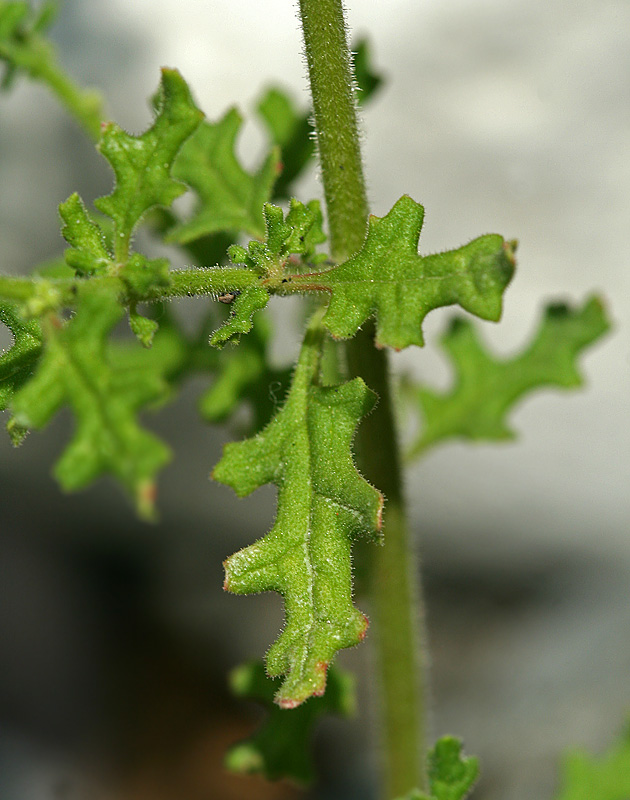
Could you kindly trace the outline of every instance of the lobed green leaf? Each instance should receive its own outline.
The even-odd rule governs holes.
[[[279,280],[290,271],[288,267],[296,267],[294,262],[288,263],[291,255],[301,256],[307,261],[318,263],[327,258],[325,254],[316,254],[317,246],[327,240],[323,230],[323,219],[319,201],[313,200],[306,204],[292,198],[285,218],[281,208],[270,203],[264,203],[263,214],[265,229],[263,241],[251,241],[247,249],[236,245],[229,248],[228,253],[232,262],[236,264],[242,264],[264,277]]]
[[[123,278],[132,294],[144,294],[152,285],[165,286],[168,281],[168,263],[163,259],[150,260],[139,254],[130,255],[129,248],[133,232],[143,216],[156,206],[167,207],[186,190],[186,186],[170,176],[174,160],[182,145],[199,124],[203,115],[195,106],[185,81],[176,70],[163,69],[158,95],[156,119],[151,127],[138,137],[128,134],[114,123],[104,124],[98,148],[112,166],[116,179],[114,191],[110,195],[96,199],[95,206],[113,221],[113,230],[107,236],[104,226],[92,218],[79,196],[75,192],[58,208],[63,222],[62,234],[71,247],[65,254],[66,262],[80,275],[117,275]]]
[[[397,800],[464,800],[472,789],[479,775],[479,765],[477,757],[462,757],[462,744],[457,738],[446,736],[438,740],[429,754],[429,776],[430,794],[417,790],[413,790],[404,797]]]
[[[320,717],[331,714],[349,716],[353,714],[355,705],[354,683],[351,675],[333,666],[329,671],[326,692],[323,697],[312,698],[298,708],[288,711],[280,708],[272,702],[280,681],[267,676],[262,662],[252,662],[242,665],[232,671],[229,680],[232,692],[237,696],[258,701],[264,705],[268,713],[263,723],[251,737],[232,746],[226,755],[225,764],[232,771],[243,774],[259,773],[269,780],[289,779],[301,785],[309,785],[315,776],[310,752],[310,742],[317,722]]]
[[[30,377],[41,353],[42,345],[42,334],[40,324],[35,320],[28,320],[22,317],[17,307],[10,304],[0,303],[0,321],[10,329],[14,340],[12,347],[7,351],[0,353],[0,411],[8,408],[14,395]]]
[[[320,355],[323,333],[316,318],[307,331],[286,403],[261,433],[251,439],[227,445],[212,477],[232,487],[240,497],[269,482],[278,486],[278,514],[272,531],[258,542],[230,557],[225,563],[225,589],[241,594],[275,590],[284,597],[287,625],[266,656],[269,676],[287,676],[276,694],[276,702],[284,708],[294,708],[312,695],[321,695],[325,689],[327,668],[337,650],[357,644],[364,636],[368,620],[353,606],[350,553],[351,538],[363,534],[376,534],[381,526],[382,496],[359,475],[353,462],[350,444],[359,421],[374,406],[374,396],[360,378],[338,386],[319,386],[318,381]]]
[[[108,248],[104,231],[91,217],[83,202],[77,193],[73,193],[68,199],[59,205],[59,213],[63,222],[61,230],[62,236],[72,246],[64,252],[65,262],[79,275],[106,274],[112,270],[113,255]]]
[[[130,254],[130,243],[134,231],[143,216],[153,208],[167,206],[186,189],[185,185],[173,179],[170,174],[174,160],[183,143],[200,123],[202,114],[195,106],[186,83],[176,70],[163,69],[157,100],[157,112],[153,125],[141,136],[132,136],[113,123],[104,124],[99,148],[114,170],[116,181],[113,193],[95,201],[96,207],[111,220],[111,231],[106,222],[96,221],[89,213],[78,194],[73,194],[58,207],[62,221],[62,235],[71,246],[64,254],[66,262],[79,277],[106,276],[121,278],[130,304],[130,327],[145,346],[150,346],[158,324],[140,315],[136,308],[137,300],[170,286],[169,262],[164,258],[150,259],[139,253]]]
[[[183,143],[200,124],[203,114],[195,105],[186,82],[176,70],[163,69],[157,104],[157,116],[152,126],[140,136],[131,135],[112,122],[105,124],[98,148],[109,162],[117,179],[113,193],[95,200],[95,206],[114,221],[114,253],[117,260],[125,264],[127,260],[132,233],[144,214],[155,206],[168,206],[186,190],[186,186],[170,176],[172,165]]]
[[[628,800],[630,796],[630,726],[628,726],[626,732],[604,757],[596,758],[584,752],[575,752],[566,756],[562,770],[562,785],[556,800]]]
[[[452,389],[442,394],[422,387],[411,391],[424,420],[423,429],[410,451],[410,456],[416,456],[442,441],[452,438],[489,441],[512,439],[514,435],[507,422],[507,417],[518,401],[531,391],[544,387],[575,388],[583,384],[577,363],[578,356],[609,329],[609,325],[601,301],[593,297],[577,310],[562,304],[549,305],[531,343],[521,354],[511,358],[502,359],[490,354],[480,341],[473,325],[467,320],[456,318],[442,339],[442,346],[452,362],[455,375]]]
[[[407,196],[403,196],[385,217],[370,216],[366,238],[362,249],[347,261],[324,271],[294,276],[290,279],[292,291],[327,291],[332,296],[323,323],[335,338],[347,338],[353,336],[364,322],[374,315],[376,319],[376,345],[401,349],[413,344],[424,345],[421,323],[430,310],[455,303],[481,318],[496,321],[501,317],[502,295],[514,272],[514,243],[506,242],[498,235],[483,236],[456,250],[422,257],[416,252],[424,214],[423,207]]]
[[[203,123],[182,149],[175,163],[174,174],[177,178],[192,187],[197,197],[197,205],[191,219],[175,226],[166,237],[168,241],[184,244],[208,235],[226,231],[236,234],[243,232],[253,236],[263,236],[264,224],[261,208],[271,197],[272,189],[280,168],[278,148],[273,148],[259,168],[252,174],[242,167],[235,153],[236,140],[242,125],[242,118],[236,109],[231,109],[218,123]]]
[[[63,405],[69,404],[76,419],[76,428],[72,440],[55,467],[55,475],[65,490],[81,489],[103,473],[112,473],[135,497],[139,512],[146,516],[151,515],[156,472],[171,458],[168,448],[152,434],[140,427],[136,418],[138,409],[166,398],[170,389],[163,376],[166,364],[149,359],[129,369],[117,365],[107,346],[107,336],[124,312],[114,297],[107,293],[93,289],[84,293],[75,316],[69,322],[50,321],[47,326],[46,346],[33,375],[14,396],[11,405],[14,427],[42,429]]]
[[[253,323],[253,316],[255,312],[266,307],[269,299],[269,293],[261,286],[255,285],[245,289],[236,295],[232,303],[231,315],[225,323],[210,336],[210,344],[217,347],[222,346],[232,339],[237,338],[251,330]]]

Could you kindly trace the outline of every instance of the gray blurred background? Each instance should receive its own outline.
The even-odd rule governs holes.
[[[508,292],[502,325],[483,324],[483,336],[500,354],[517,350],[533,330],[544,300],[581,301],[594,290],[606,298],[615,329],[582,360],[587,388],[571,393],[544,391],[518,408],[512,420],[520,435],[516,444],[471,447],[451,443],[432,453],[408,475],[408,496],[423,563],[432,656],[432,733],[456,733],[483,762],[483,778],[473,797],[484,800],[522,800],[552,796],[560,754],[574,744],[602,751],[630,713],[630,501],[629,497],[630,283],[630,5],[623,0],[450,0],[356,0],[348,15],[352,30],[370,36],[375,62],[388,84],[364,114],[365,158],[372,210],[381,216],[405,192],[427,208],[420,252],[451,248],[489,230],[520,239],[518,273]],[[207,478],[229,433],[198,423],[195,400],[206,383],[199,381],[149,423],[172,444],[176,457],[160,481],[162,522],[154,528],[137,523],[119,491],[107,481],[79,495],[63,498],[48,473],[72,427],[67,415],[13,452],[6,436],[0,438],[0,792],[1,800],[48,800],[101,797],[152,800],[295,796],[290,789],[223,777],[220,753],[250,729],[256,711],[228,699],[224,673],[242,659],[263,654],[282,621],[281,605],[277,597],[235,598],[221,593],[223,558],[262,534],[273,519],[274,492],[265,489],[243,502]],[[64,65],[80,83],[102,89],[110,117],[137,133],[150,123],[147,99],[156,89],[160,65],[178,66],[211,121],[234,102],[249,116],[262,89],[270,83],[286,86],[300,104],[308,103],[295,6],[287,0],[150,0],[66,0],[53,33]],[[109,168],[43,89],[24,80],[0,102],[0,270],[19,273],[62,250],[56,206],[76,189],[87,202],[111,189]],[[332,720],[323,725],[316,752],[323,778],[309,798],[374,798],[375,769],[370,711],[352,722]],[[397,354],[394,365],[437,386],[448,386],[449,370],[432,346],[450,315],[436,311],[426,322],[428,348]],[[361,707],[370,705],[369,644],[339,659],[359,670]],[[240,142],[241,157],[251,166],[260,158],[264,137],[250,121]],[[298,343],[283,337],[275,349],[279,363],[293,357]],[[302,200],[322,194],[313,173],[300,184]],[[184,317],[202,313],[201,300],[182,307]]]

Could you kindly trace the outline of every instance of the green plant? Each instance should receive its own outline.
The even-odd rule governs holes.
[[[254,405],[251,438],[228,445],[213,475],[243,497],[268,482],[278,486],[278,513],[272,532],[227,560],[225,589],[239,594],[277,590],[284,597],[287,625],[266,656],[266,676],[259,664],[241,667],[233,676],[234,691],[273,704],[267,726],[227,756],[231,768],[304,781],[311,776],[303,747],[314,718],[325,712],[348,713],[352,705],[350,680],[330,665],[338,650],[358,644],[365,635],[368,619],[354,606],[350,546],[361,536],[383,545],[366,547],[363,593],[369,597],[373,616],[386,770],[383,793],[388,799],[458,800],[468,794],[478,774],[476,759],[461,757],[461,743],[446,737],[429,750],[425,740],[423,656],[417,622],[421,601],[407,525],[387,350],[423,345],[422,322],[431,310],[453,304],[487,321],[500,319],[503,292],[513,276],[515,243],[493,233],[439,255],[419,256],[418,245],[424,212],[417,202],[404,194],[384,217],[369,216],[363,177],[350,59],[340,0],[300,0],[325,201],[328,236],[319,202],[290,200],[292,184],[316,152],[307,118],[280,91],[268,91],[258,108],[269,137],[268,155],[255,171],[244,170],[234,151],[242,119],[232,110],[216,123],[205,122],[179,72],[165,68],[155,100],[155,122],[139,137],[103,120],[100,100],[76,87],[60,70],[44,33],[53,16],[48,4],[36,15],[25,2],[0,2],[0,56],[7,64],[5,85],[22,72],[47,84],[93,139],[115,173],[115,188],[90,211],[76,194],[60,205],[65,254],[30,278],[0,277],[0,319],[12,332],[15,344],[0,357],[0,407],[9,411],[8,431],[18,445],[28,430],[42,428],[62,406],[69,405],[76,419],[75,435],[54,469],[64,490],[80,489],[105,473],[113,474],[131,496],[141,517],[154,516],[156,476],[170,457],[167,446],[138,422],[139,411],[168,401],[186,378],[195,373],[214,375],[214,382],[201,401],[202,416],[213,423],[228,420],[243,401]],[[457,317],[441,341],[457,370],[453,390],[443,394],[405,382],[402,393],[424,424],[408,455],[412,459],[449,437],[488,440],[510,438],[506,415],[526,392],[546,384],[572,388],[582,382],[575,362],[579,353],[608,329],[602,303],[593,297],[580,308],[551,304],[531,345],[520,356],[505,362],[485,352],[469,320]],[[263,314],[270,296],[304,295],[310,317],[295,370],[275,371],[268,365],[269,321]],[[142,223],[163,241],[186,248],[203,267],[173,271],[165,258],[150,258],[132,248],[133,234]],[[163,307],[166,300],[203,294],[213,299],[199,337],[188,337]],[[362,102],[378,85],[363,44],[354,61]],[[196,198],[192,214],[183,220],[170,206],[189,187]],[[126,313],[135,342],[111,338],[111,331]],[[277,409],[264,389],[277,380],[284,386],[285,402]],[[619,800],[619,784],[600,800]]]

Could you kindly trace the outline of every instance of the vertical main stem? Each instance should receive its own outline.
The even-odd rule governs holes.
[[[352,85],[352,69],[346,37],[342,0],[300,0],[300,9],[313,105],[319,158],[328,216],[331,250],[334,260],[343,260],[359,249],[364,241],[368,209]]]
[[[414,786],[428,792],[426,741],[426,691],[425,664],[420,638],[424,631],[420,577],[416,556],[411,543],[402,486],[402,474],[386,353],[373,347],[374,328],[371,324],[347,345],[349,370],[352,375],[360,375],[379,396],[378,406],[361,424],[357,441],[359,461],[364,476],[384,493],[386,500],[384,515],[384,546],[369,549],[369,588],[376,629],[375,645],[380,697],[380,720],[385,772],[385,800],[405,796]]]
[[[385,768],[384,797],[388,800],[403,796],[415,787],[427,791],[423,660],[421,656],[419,637],[422,621],[419,574],[410,542],[403,497],[400,457],[395,427],[386,353],[373,347],[373,329],[370,324],[346,345],[350,372],[361,376],[380,398],[376,409],[361,425],[357,439],[359,461],[365,477],[383,491],[387,500],[384,517],[385,546],[372,549],[370,569],[370,592],[376,631],[375,643],[380,695],[381,736]],[[332,258],[340,262],[361,248],[365,236],[368,210],[352,84],[351,61],[347,42],[342,0],[300,0],[300,14],[303,28],[321,169],[328,215]]]

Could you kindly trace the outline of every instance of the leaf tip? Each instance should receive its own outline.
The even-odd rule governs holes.
[[[320,697],[324,695],[326,690],[327,672],[330,663],[326,661],[320,661],[315,665],[316,679],[319,687],[313,691],[313,697]]]
[[[358,643],[362,642],[365,639],[369,625],[369,619],[364,613],[363,616],[364,625],[358,636]]]
[[[378,492],[379,498],[376,519],[376,527],[377,533],[381,533],[383,526],[383,516],[385,501],[384,495],[380,492]]]
[[[519,243],[517,239],[513,239],[504,241],[503,245],[507,258],[514,269],[516,266],[516,261],[515,254],[518,247]]]
[[[137,512],[140,518],[148,522],[153,522],[157,521],[156,499],[157,499],[157,487],[155,482],[151,480],[144,480],[138,484],[135,495]]]
[[[292,698],[281,698],[276,701],[279,707],[285,710],[291,710],[296,708],[305,701]]]
[[[29,427],[17,418],[13,417],[9,421],[6,426],[11,442],[14,447],[17,447],[22,444],[29,431]]]
[[[222,564],[224,571],[223,591],[229,592],[231,591],[230,578],[228,566],[229,559],[225,559]]]
[[[246,741],[237,744],[229,750],[225,757],[224,763],[227,769],[233,772],[241,774],[251,774],[264,772],[265,766],[265,761],[261,753],[257,748],[254,743]]]

